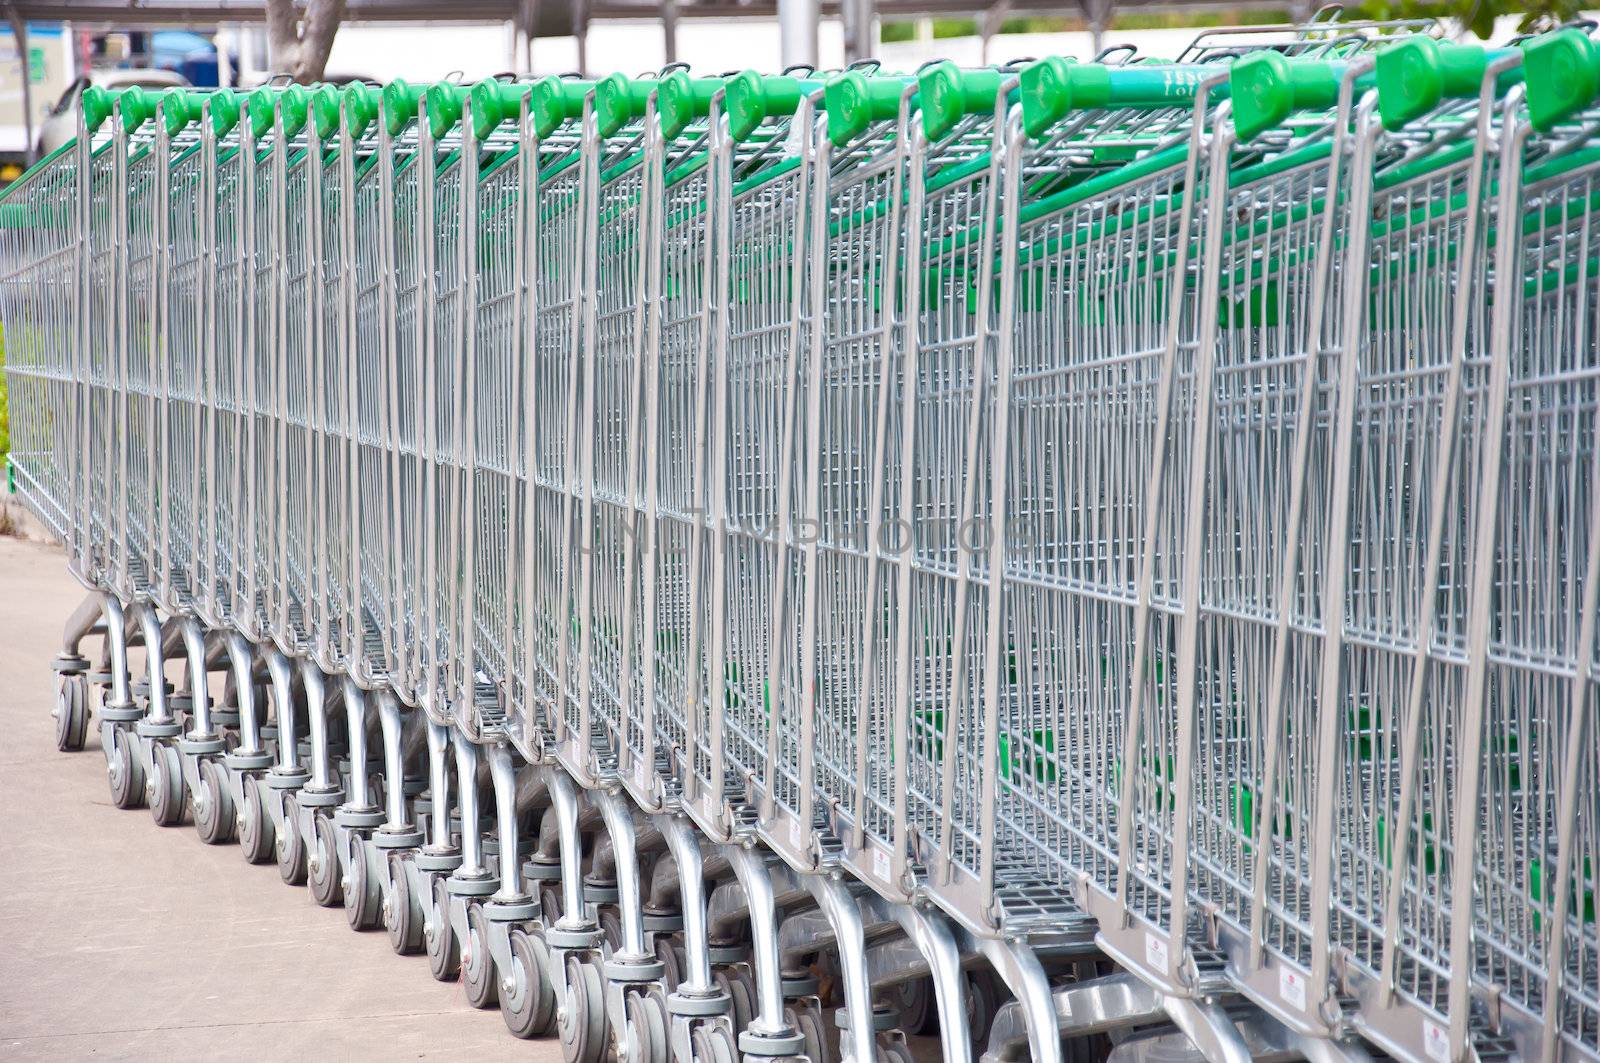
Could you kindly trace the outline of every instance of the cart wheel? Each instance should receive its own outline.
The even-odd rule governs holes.
[[[683,970],[686,964],[682,949],[664,935],[655,940],[655,954],[658,961],[662,963],[664,969],[662,979],[664,989],[669,994],[675,992],[683,977]]]
[[[311,895],[317,904],[325,908],[338,907],[343,904],[343,873],[337,851],[338,838],[336,829],[328,816],[318,813],[313,818],[312,844],[313,848],[307,862]]]
[[[498,1002],[498,975],[488,939],[487,921],[479,904],[472,904],[468,910],[468,931],[462,952],[462,973],[467,1000],[472,1007],[482,1009],[494,1008]]]
[[[87,677],[81,674],[59,676],[56,703],[54,711],[56,748],[62,752],[73,752],[82,750],[85,742],[89,718]]]
[[[233,802],[226,770],[215,758],[205,758],[199,764],[199,788],[192,801],[197,834],[204,843],[214,845],[226,843],[233,839],[238,817]]]
[[[460,972],[460,945],[449,917],[449,898],[442,876],[435,879],[433,885],[433,907],[427,918],[425,926],[425,937],[432,976],[439,981],[454,981]]]
[[[393,949],[397,955],[413,955],[422,951],[424,943],[424,916],[411,887],[411,883],[402,859],[397,855],[392,855],[390,866],[391,889],[383,907],[383,920]]]
[[[595,966],[575,956],[567,958],[568,999],[559,1014],[560,1041],[566,1063],[598,1063],[606,1057],[607,1043],[603,988],[599,972]]]
[[[724,1025],[716,1024],[697,1028],[691,1037],[691,1050],[693,1063],[736,1063],[737,1057],[733,1037]]]
[[[553,926],[563,913],[560,890],[552,886],[547,886],[540,887],[541,917],[545,926]]]
[[[599,925],[604,939],[612,955],[617,953],[621,946],[621,925],[620,914],[613,908],[607,907],[599,913]]]
[[[665,1000],[655,992],[632,993],[627,997],[626,1010],[629,1042],[629,1063],[667,1063],[670,1057],[668,1038],[669,1022]]]
[[[143,804],[145,796],[144,768],[137,746],[137,740],[128,729],[121,726],[113,726],[110,732],[112,737],[111,744],[105,751],[111,796],[116,807],[125,810],[136,808]]]
[[[901,1041],[893,1041],[886,1046],[882,1044],[878,1045],[876,1053],[876,1063],[914,1063],[914,1058],[908,1047]]]
[[[276,858],[282,880],[288,885],[304,885],[307,877],[307,855],[305,841],[299,828],[297,802],[291,793],[283,796],[284,818],[284,828],[276,838]]]
[[[830,1044],[825,1034],[825,1027],[820,1013],[810,1006],[793,1009],[789,1012],[789,1022],[804,1038],[804,1052],[812,1063],[832,1063],[833,1057]]]
[[[556,1013],[555,997],[547,974],[548,954],[542,941],[519,927],[511,929],[509,942],[512,963],[510,969],[501,973],[499,1005],[506,1026],[515,1037],[525,1039],[548,1034],[554,1025]]]
[[[909,1034],[930,1035],[937,1032],[937,1016],[931,979],[923,978],[900,983],[883,993],[883,1000],[897,1011],[901,1019],[900,1028]]]
[[[242,806],[239,812],[238,829],[241,851],[249,864],[265,864],[273,859],[276,846],[275,827],[261,794],[259,779],[253,775],[245,775],[242,781]]]
[[[180,825],[184,817],[187,796],[182,771],[181,756],[174,747],[158,743],[153,748],[151,772],[146,784],[147,799],[153,820],[158,826],[169,827]]]
[[[731,1017],[736,1031],[743,1031],[753,1019],[755,994],[752,982],[736,971],[725,969],[714,974],[714,980],[730,998],[732,1007]]]
[[[965,980],[965,996],[970,1030],[975,1048],[987,1045],[989,1028],[996,1013],[998,994],[991,976],[985,971],[970,972]]]
[[[348,923],[353,930],[362,931],[376,929],[383,920],[383,901],[380,881],[371,872],[369,861],[372,857],[367,839],[357,834],[352,836],[348,887],[345,892],[344,900]]]

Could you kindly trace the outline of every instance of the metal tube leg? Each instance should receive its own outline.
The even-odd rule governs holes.
[[[267,666],[272,685],[277,727],[278,765],[273,770],[273,774],[282,777],[304,777],[305,773],[298,760],[296,707],[294,700],[291,661],[277,649],[268,649]]]
[[[234,683],[239,703],[240,725],[240,744],[237,753],[252,755],[261,753],[260,736],[260,722],[257,717],[253,673],[253,651],[249,642],[238,632],[229,632],[225,640],[234,676]]]
[[[841,1039],[841,1053],[846,1063],[873,1063],[875,1056],[873,1008],[865,945],[865,930],[857,904],[841,881],[830,876],[808,876],[807,884],[826,916],[833,931],[842,973],[846,1014],[849,1022],[849,1030]]]
[[[508,744],[502,741],[490,746],[488,752],[489,768],[494,787],[499,850],[500,886],[493,899],[503,903],[520,903],[528,900],[522,877],[518,815],[516,800],[516,780],[512,754]]]
[[[386,783],[387,830],[392,833],[411,833],[412,826],[408,819],[403,782],[402,722],[398,698],[390,691],[384,690],[377,693],[378,711],[383,743]]]
[[[801,1050],[803,1038],[788,1026],[785,1014],[778,949],[778,933],[774,891],[763,858],[738,843],[724,846],[724,851],[745,893],[752,936],[758,1002],[757,1015],[740,1035],[739,1046],[743,1051],[755,1054],[789,1054]]]
[[[171,713],[167,702],[161,624],[153,606],[145,605],[139,609],[140,628],[143,635],[148,669],[148,680],[150,685],[149,708],[146,718],[148,722],[165,724],[171,721]]]
[[[312,758],[310,790],[327,793],[335,791],[339,788],[332,778],[328,745],[327,722],[325,707],[325,682],[321,670],[311,661],[304,659],[301,663],[301,677],[306,696],[308,725],[311,741]]]
[[[104,602],[104,609],[111,681],[111,694],[108,708],[123,710],[131,708],[132,704],[128,663],[127,631],[126,615],[120,601],[113,596],[107,595]]]
[[[549,790],[556,815],[560,841],[560,854],[562,869],[563,915],[555,926],[564,930],[591,930],[594,925],[588,918],[583,899],[582,884],[582,843],[578,825],[578,809],[576,792],[572,780],[560,769],[552,769],[549,774]]]
[[[1048,980],[1035,955],[1025,944],[1011,944],[993,939],[980,939],[979,948],[1006,983],[1021,1006],[1026,1020],[1031,1057],[1037,1063],[1061,1063],[1061,1047],[1057,1016]]]
[[[1201,1052],[1206,1058],[1224,1063],[1250,1063],[1252,1054],[1232,1021],[1220,1007],[1193,999],[1168,996],[1163,999],[1163,1007],[1173,1022]]]
[[[673,816],[661,818],[660,828],[677,868],[686,958],[685,971],[678,987],[678,994],[701,998],[722,995],[712,979],[709,959],[704,878],[704,860],[695,831],[683,818]]]
[[[960,950],[948,925],[942,917],[905,904],[894,905],[895,918],[927,961],[934,990],[943,1058],[950,1063],[968,1063],[971,1055],[971,1037],[963,988]]]
[[[343,681],[343,695],[346,713],[350,766],[350,781],[346,804],[352,809],[371,810],[376,807],[370,804],[366,740],[366,692],[348,675]]]
[[[213,736],[208,686],[208,675],[204,631],[197,619],[189,617],[182,620],[182,632],[189,671],[189,682],[192,707],[192,721],[189,734],[191,738],[208,738]]]
[[[429,849],[439,853],[453,852],[455,848],[451,841],[449,822],[450,792],[448,782],[448,765],[446,755],[449,743],[449,732],[444,726],[428,721],[427,728],[431,804]]]
[[[477,784],[478,751],[476,746],[458,733],[453,736],[457,770],[458,804],[461,822],[461,845],[462,863],[456,873],[459,878],[482,877],[485,873],[482,863],[482,843],[478,803]]]
[[[89,663],[81,654],[80,644],[100,620],[105,610],[103,600],[109,597],[97,591],[90,591],[65,623],[60,655],[57,660],[58,665],[70,664],[79,670],[87,669]]]
[[[643,929],[636,832],[630,809],[624,798],[614,793],[600,792],[594,796],[603,817],[611,842],[622,927],[621,950],[615,958],[617,962],[625,964],[654,963],[654,956],[646,950]]]

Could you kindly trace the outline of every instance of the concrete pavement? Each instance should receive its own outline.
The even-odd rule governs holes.
[[[0,973],[0,1060],[220,1058],[272,1060],[447,1059],[556,1061],[562,1057],[555,1041],[518,1042],[505,1031],[498,1011],[478,1012],[466,1005],[460,984],[432,981],[425,957],[396,957],[384,932],[352,934],[341,909],[318,909],[304,888],[283,886],[274,865],[247,866],[235,845],[203,846],[191,826],[161,830],[144,810],[124,812],[111,806],[97,734],[81,754],[56,753],[52,736],[53,676],[49,669],[65,619],[83,596],[56,548],[0,536]]]

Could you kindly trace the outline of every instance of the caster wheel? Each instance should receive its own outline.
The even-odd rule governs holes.
[[[626,1005],[629,1046],[628,1057],[629,1063],[666,1063],[670,1058],[668,1039],[669,1020],[664,999],[654,992],[629,994]]]
[[[217,760],[209,758],[201,761],[199,768],[199,789],[193,801],[194,819],[198,835],[204,843],[214,845],[226,843],[233,839],[238,817],[234,807],[226,769]]]
[[[157,825],[164,827],[178,826],[183,821],[187,796],[182,771],[181,755],[171,746],[156,744],[153,748],[151,771],[146,783],[146,795],[152,818]]]
[[[722,1025],[698,1027],[691,1037],[691,1050],[693,1063],[736,1063],[737,1055],[734,1041],[730,1032]]]
[[[965,981],[965,997],[968,1014],[969,1028],[975,1048],[987,1045],[990,1026],[995,1016],[998,1005],[999,993],[991,977],[985,972],[976,972],[968,975]]]
[[[621,935],[621,922],[619,912],[609,907],[602,910],[599,915],[599,924],[604,940],[612,955],[620,951]]]
[[[276,846],[275,827],[262,795],[258,777],[248,774],[242,781],[242,793],[243,801],[238,816],[238,833],[242,852],[248,863],[255,864],[265,864],[274,858]]]
[[[424,916],[413,890],[402,860],[397,856],[392,856],[390,865],[391,887],[389,895],[383,905],[383,921],[394,952],[399,955],[413,955],[422,951],[424,944]]]
[[[908,1047],[903,1042],[895,1041],[885,1046],[880,1044],[875,1054],[876,1063],[914,1063],[914,1058]]]
[[[747,1027],[754,1017],[755,992],[752,979],[736,971],[726,970],[714,974],[714,980],[729,996],[732,1006],[732,1019],[735,1029],[741,1031]]]
[[[343,873],[338,854],[338,833],[330,818],[321,813],[313,817],[312,850],[307,859],[308,879],[312,897],[318,905],[327,908],[338,907],[343,904]]]
[[[432,976],[439,981],[452,981],[457,978],[460,968],[460,945],[449,917],[450,898],[445,888],[443,876],[433,881],[433,909],[428,915],[425,930],[425,938]]]
[[[788,1014],[790,1023],[804,1038],[804,1051],[811,1063],[833,1063],[832,1047],[825,1034],[825,1028],[822,1017],[816,1010],[809,1006],[790,1010]],[[883,1063],[880,1059],[874,1063]]]
[[[105,751],[110,791],[115,806],[125,811],[143,805],[145,798],[145,776],[143,764],[137,745],[138,740],[128,729],[119,726],[111,728],[111,744]]]
[[[472,1007],[482,1009],[494,1008],[498,1002],[498,976],[488,940],[487,919],[479,905],[475,904],[468,908],[467,937],[463,943],[461,967],[466,997]]]
[[[553,926],[563,913],[560,890],[552,886],[547,885],[540,888],[539,892],[541,908],[541,918],[546,927]]]
[[[383,901],[380,881],[371,871],[369,860],[373,857],[366,839],[359,835],[353,835],[350,844],[351,848],[348,887],[345,891],[344,902],[348,922],[352,930],[363,931],[376,929],[383,920]]]
[[[663,966],[662,982],[665,990],[669,994],[675,992],[682,980],[685,961],[679,947],[666,937],[662,936],[656,939],[654,952],[657,959]]]
[[[276,839],[276,856],[281,878],[287,885],[303,885],[307,879],[307,853],[304,839],[299,828],[299,816],[297,803],[291,793],[283,796],[284,827]]]
[[[559,1030],[563,1055],[567,1063],[598,1063],[605,1058],[607,1050],[606,1021],[602,981],[597,967],[574,956],[569,956],[566,962],[569,994],[566,1004],[559,1012]]]
[[[937,1033],[937,1011],[935,1007],[931,980],[924,978],[901,983],[883,993],[883,1000],[898,1012],[900,1019],[900,1028],[908,1034],[929,1035]]]
[[[527,1039],[548,1034],[555,1024],[556,1010],[555,997],[547,975],[548,953],[542,941],[518,927],[511,930],[509,940],[512,963],[510,970],[500,972],[499,1005],[503,1019],[509,1031],[518,1038]]]
[[[89,719],[87,677],[81,674],[59,676],[56,703],[54,711],[56,748],[63,753],[81,751],[85,743]]]

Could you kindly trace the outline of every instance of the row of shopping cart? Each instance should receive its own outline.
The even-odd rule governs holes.
[[[1203,39],[1176,61],[1047,58],[1003,67],[658,77],[84,93],[77,140],[43,161],[0,200],[1,295],[16,482],[90,592],[56,659],[58,743],[81,748],[93,708],[116,802],[242,849],[453,979],[522,1037],[557,1032],[569,1060],[909,1059],[906,1034],[936,1032],[945,1058],[1154,1057],[1178,1044],[1207,1058],[1600,1059],[1600,738],[1595,727],[1600,474],[1600,44],[1576,27],[1492,49],[1442,43],[1430,23],[1323,23]]]

